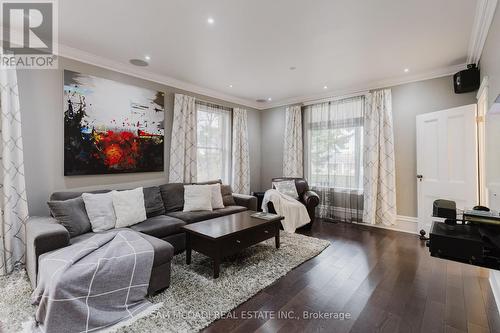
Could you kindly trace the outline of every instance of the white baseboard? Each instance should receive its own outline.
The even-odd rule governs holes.
[[[489,280],[490,284],[494,297],[496,303],[500,314],[500,271],[492,270],[490,270]]]
[[[418,219],[415,217],[397,215],[396,224],[392,226],[388,226],[380,224],[376,224],[376,225],[364,223],[360,223],[352,222],[354,223],[366,226],[378,228],[391,230],[408,233],[413,234],[419,234],[418,229]]]

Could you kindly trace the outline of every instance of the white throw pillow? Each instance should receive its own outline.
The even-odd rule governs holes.
[[[211,203],[212,209],[220,209],[225,207],[223,201],[223,199],[221,191],[221,183],[216,183],[218,184],[214,184],[206,185],[211,188]]]
[[[113,202],[112,192],[98,194],[84,193],[83,192],[82,196],[85,206],[86,211],[90,221],[93,232],[100,232],[115,228],[116,219]]]
[[[212,211],[211,196],[212,190],[209,185],[184,185],[184,205],[183,212],[198,211]]]
[[[299,197],[294,180],[286,180],[288,181],[273,182],[273,186],[276,190],[282,194],[283,194],[298,200],[300,198]]]
[[[147,219],[144,199],[143,188],[141,187],[132,190],[120,191],[112,191],[113,204],[116,216],[116,221],[115,228],[121,228],[131,226]]]

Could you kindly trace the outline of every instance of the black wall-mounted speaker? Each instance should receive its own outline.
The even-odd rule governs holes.
[[[454,89],[455,93],[459,94],[464,93],[471,92],[479,89],[480,83],[480,73],[478,69],[475,64],[467,65],[468,68],[457,73],[453,76],[454,82]]]

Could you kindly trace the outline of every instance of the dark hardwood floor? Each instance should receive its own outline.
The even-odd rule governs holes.
[[[332,245],[316,257],[304,263],[235,309],[233,318],[220,319],[207,328],[205,332],[368,332],[500,332],[500,317],[488,279],[490,272],[486,269],[430,257],[428,250],[416,235],[363,226],[339,223],[318,222],[311,230],[302,233],[331,241]],[[350,313],[351,320],[320,319],[316,320],[299,319],[295,320],[265,318],[265,314],[292,311],[300,317],[303,311],[342,312]],[[261,318],[243,319],[242,315],[249,316],[249,311],[261,311]]]

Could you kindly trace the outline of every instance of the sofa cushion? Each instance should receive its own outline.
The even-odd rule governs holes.
[[[52,216],[54,216],[56,220],[68,230],[70,237],[74,237],[90,231],[91,229],[91,224],[85,208],[84,202],[81,196],[72,199],[57,201],[51,201],[47,202],[51,212]]]
[[[155,237],[142,233],[139,234],[145,239],[153,246],[154,252],[154,257],[153,266],[156,267],[171,261],[174,253],[174,249],[172,245],[165,241]],[[97,234],[89,231],[89,233],[83,234],[73,238],[69,241],[71,245],[76,244],[80,242],[85,241]],[[116,229],[112,230],[103,232],[115,232]]]
[[[233,192],[231,186],[229,185],[221,185],[221,190],[223,201],[224,206],[235,206],[236,204],[234,199],[232,195]]]
[[[207,211],[185,212],[175,212],[167,213],[168,216],[174,217],[184,221],[189,224],[215,218],[240,212],[247,210],[246,207],[240,206],[231,206],[220,209],[218,209],[211,211]]]
[[[170,235],[182,232],[181,227],[187,223],[179,219],[163,215],[147,218],[145,221],[141,222],[130,227],[130,229],[150,235],[159,238],[164,238]]]
[[[146,210],[146,214],[148,218],[165,214],[165,209],[160,190],[158,186],[149,187],[143,188],[145,206]]]
[[[160,186],[160,190],[165,209],[166,212],[174,212],[183,210],[184,202],[184,183],[170,183],[166,184]]]

